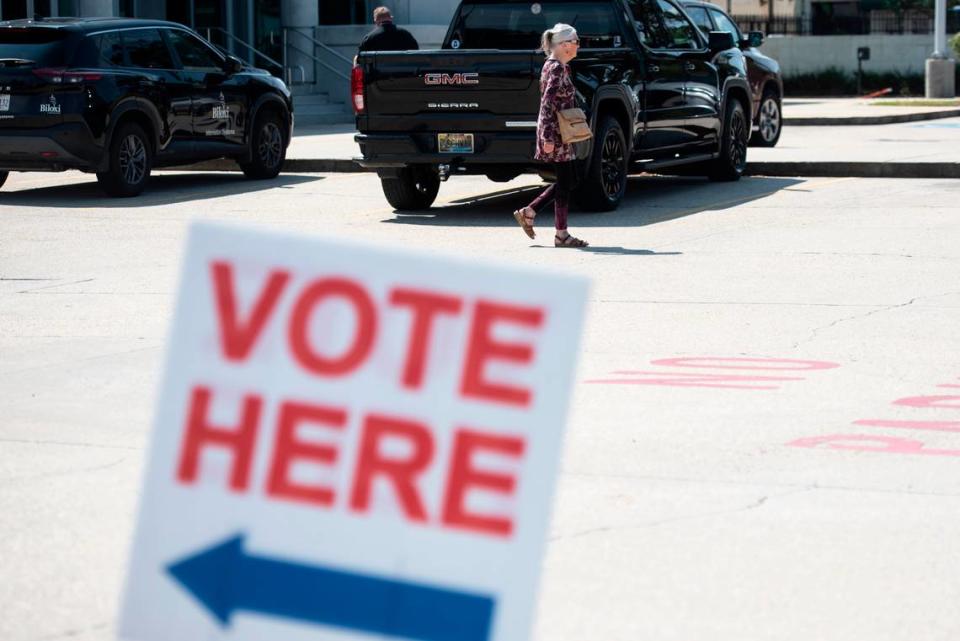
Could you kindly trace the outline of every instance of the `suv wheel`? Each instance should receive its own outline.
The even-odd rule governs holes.
[[[590,159],[589,171],[575,193],[576,201],[585,209],[592,211],[610,211],[616,209],[622,199],[626,189],[628,163],[629,155],[623,130],[619,122],[613,116],[604,116],[598,125]]]
[[[710,179],[720,181],[736,181],[741,177],[746,167],[747,146],[750,133],[749,122],[741,102],[732,98],[727,103],[722,133],[720,155],[710,164],[709,175]]]
[[[139,125],[129,122],[120,125],[113,135],[109,149],[109,170],[96,174],[99,183],[107,194],[114,197],[130,197],[139,195],[144,189],[149,178],[152,167],[152,147],[147,135]]]
[[[782,128],[782,111],[781,100],[776,91],[768,88],[763,94],[760,105],[758,120],[759,130],[754,133],[751,139],[751,145],[763,147],[774,147],[778,142]]]
[[[439,191],[440,181],[439,175],[432,166],[420,166],[401,168],[396,177],[381,177],[381,183],[384,195],[390,204],[397,210],[413,210],[429,208],[435,200]]]
[[[283,121],[279,115],[271,111],[259,114],[254,122],[253,133],[250,140],[251,148],[251,161],[238,163],[246,177],[253,179],[273,179],[280,173],[285,158],[286,148],[283,131]]]
[[[0,187],[4,186],[3,185],[6,181],[9,175],[9,171],[0,171]]]

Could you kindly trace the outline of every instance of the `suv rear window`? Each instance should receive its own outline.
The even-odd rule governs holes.
[[[619,20],[612,4],[604,2],[528,2],[493,3],[463,4],[453,24],[453,28],[444,48],[531,50],[539,48],[541,35],[548,28],[559,22],[571,24],[576,28],[583,48],[607,48],[624,46]]]
[[[37,66],[65,66],[65,50],[64,43],[67,34],[59,30],[50,28],[2,28],[0,32],[0,65],[14,64],[10,61],[23,59],[35,62]]]

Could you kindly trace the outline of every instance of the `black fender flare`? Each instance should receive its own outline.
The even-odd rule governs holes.
[[[277,105],[283,113],[285,129],[284,133],[286,145],[289,145],[291,140],[292,126],[291,108],[287,101],[281,96],[275,93],[265,93],[255,100],[251,106],[249,112],[249,116],[246,122],[244,139],[247,141],[247,152],[244,154],[246,162],[250,160],[252,152],[249,142],[250,143],[253,133],[253,126],[260,111],[266,104]]]
[[[727,105],[731,94],[733,90],[740,89],[744,92],[747,98],[747,106],[749,123],[753,123],[753,102],[752,91],[746,78],[736,76],[731,76],[724,80],[720,109],[721,118],[725,117]]]
[[[628,153],[632,154],[634,147],[635,125],[639,110],[639,106],[628,88],[622,84],[601,86],[594,95],[589,116],[590,120],[591,130],[596,134],[598,123],[598,116],[604,103],[615,102],[626,111],[628,122],[628,128],[624,132]],[[589,159],[586,164],[589,169]]]
[[[123,99],[112,109],[109,115],[104,137],[104,152],[96,170],[100,173],[109,169],[109,151],[115,131],[119,123],[129,114],[135,113],[140,117],[146,118],[151,125],[154,153],[165,148],[170,142],[169,132],[165,130],[164,121],[156,107],[148,100],[131,96]]]

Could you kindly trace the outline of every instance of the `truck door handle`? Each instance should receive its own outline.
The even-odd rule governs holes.
[[[655,65],[649,65],[647,69],[648,69],[648,72],[653,73],[659,73],[660,69],[659,66]]]
[[[688,62],[685,66],[686,71],[691,72],[695,71],[696,69],[696,65],[692,63]]]

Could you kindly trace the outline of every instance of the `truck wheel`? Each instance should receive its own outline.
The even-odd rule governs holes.
[[[273,179],[280,173],[285,158],[286,148],[283,131],[283,123],[281,117],[274,112],[268,111],[257,115],[252,132],[250,143],[251,162],[247,163],[238,163],[246,177],[252,179]]]
[[[589,165],[589,170],[575,193],[575,200],[585,209],[591,211],[610,211],[616,209],[622,199],[626,189],[628,161],[629,155],[623,130],[619,122],[613,116],[604,116],[598,125]]]
[[[114,133],[108,150],[109,158],[108,171],[95,174],[104,191],[109,195],[115,197],[131,197],[139,195],[144,189],[149,178],[152,167],[152,149],[150,141],[142,128],[133,122],[129,122],[120,125]]]
[[[749,121],[744,110],[743,106],[739,100],[731,98],[727,103],[723,127],[721,134],[721,147],[719,157],[710,163],[708,176],[711,180],[720,181],[738,181],[745,169],[746,163],[747,146],[750,133]]]
[[[4,186],[3,185],[6,181],[9,175],[9,171],[0,171],[0,187]]]
[[[758,119],[759,130],[754,132],[750,142],[751,146],[766,147],[774,147],[778,142],[782,129],[782,111],[781,100],[775,89],[765,89],[760,104]]]
[[[427,166],[416,166],[401,169],[396,177],[381,177],[381,181],[383,192],[390,205],[397,210],[410,210],[427,209],[432,205],[438,194],[440,183],[440,177],[433,167]]]

